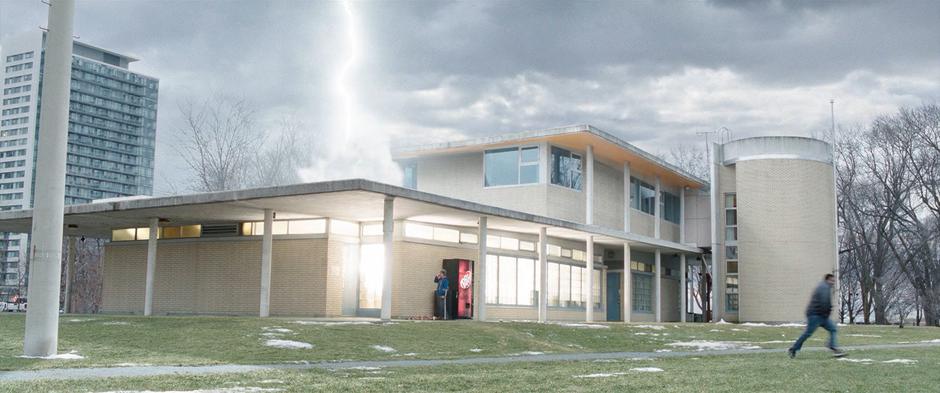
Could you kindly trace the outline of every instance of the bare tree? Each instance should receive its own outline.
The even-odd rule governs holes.
[[[704,148],[696,144],[680,143],[672,148],[664,159],[669,162],[675,165],[681,169],[701,179],[709,179],[709,167],[707,154]]]
[[[246,183],[248,170],[252,164],[253,151],[263,144],[263,134],[258,132],[254,123],[255,114],[250,105],[245,99],[237,99],[220,95],[215,95],[197,104],[189,100],[179,106],[185,124],[179,130],[184,137],[183,142],[178,151],[192,171],[193,181],[191,187],[197,191],[217,191],[243,188]]]
[[[311,159],[314,155],[309,140],[303,132],[303,128],[300,123],[290,119],[284,119],[279,122],[279,127],[276,138],[270,138],[263,148],[257,149],[255,153],[254,166],[251,170],[251,186],[270,186],[296,183],[301,180],[298,174],[299,170],[309,165]]]

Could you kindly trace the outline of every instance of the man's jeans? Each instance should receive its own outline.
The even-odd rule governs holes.
[[[827,347],[832,349],[836,348],[836,333],[837,329],[835,324],[826,316],[814,315],[809,315],[806,329],[790,349],[795,351],[799,351],[804,343],[813,333],[818,327],[822,327],[830,333],[829,341]]]

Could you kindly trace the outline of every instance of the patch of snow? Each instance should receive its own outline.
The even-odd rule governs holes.
[[[75,318],[73,319],[69,319],[68,322],[85,322],[97,320],[93,318]]]
[[[789,343],[792,341],[780,340],[772,340],[770,341],[765,341],[757,342],[757,344],[770,344],[785,343]]]
[[[104,322],[101,324],[106,325],[130,325],[130,323],[125,321],[107,321],[109,322]]]
[[[694,348],[699,351],[710,350],[721,350],[744,349],[759,349],[761,348],[748,342],[728,341],[718,341],[696,340],[685,342],[676,342],[667,344],[668,346],[688,348]]]
[[[750,330],[744,329],[732,328],[731,331],[740,332],[747,332]]]
[[[530,356],[543,355],[544,353],[545,352],[531,351],[525,351],[520,353],[510,354],[510,356]]]
[[[663,353],[672,352],[672,350],[668,349],[658,349],[654,351],[657,353]]]
[[[607,325],[592,324],[578,323],[559,323],[560,326],[580,328],[601,329],[607,329],[610,327]]]
[[[269,380],[262,380],[257,383],[268,384],[281,384],[285,383],[281,380],[267,379]]]
[[[723,319],[724,318],[720,319],[721,320],[715,323],[716,324],[720,324],[718,325],[725,324],[729,324],[731,323],[726,321]]]
[[[940,339],[934,339],[930,340],[924,340],[920,342],[922,343],[940,343]]]
[[[870,363],[875,362],[873,361],[875,360],[866,358],[860,359],[848,358],[845,357],[837,359],[840,361],[855,363]]]
[[[613,363],[618,362],[621,360],[613,359],[597,359],[592,362],[599,363]]]
[[[893,359],[891,360],[881,362],[884,363],[888,363],[907,364],[913,364],[917,363],[917,360],[907,359]]]
[[[709,330],[709,332],[723,332],[722,330],[716,329],[713,329]]]
[[[771,326],[765,323],[759,323],[748,322],[740,324],[743,326],[760,327],[768,327]]]
[[[22,355],[18,356],[19,358],[34,359],[57,360],[75,360],[84,359],[84,356],[80,355],[74,351],[63,354],[58,354],[46,356],[32,356]]]
[[[389,353],[396,352],[397,350],[391,347],[382,345],[372,345],[371,347],[376,350],[382,352]]]
[[[654,367],[642,367],[638,368],[631,368],[630,371],[641,372],[663,372],[664,370],[660,368]]]
[[[635,325],[634,328],[650,329],[657,330],[661,330],[665,329],[665,327],[660,325]]]
[[[864,334],[846,334],[846,336],[857,337],[883,337],[879,335]]]
[[[473,348],[468,351],[472,352],[477,353],[484,351],[482,349],[478,348]]]
[[[367,321],[307,321],[299,320],[292,323],[304,325],[322,325],[326,326],[347,325],[370,325],[374,323]]]
[[[265,341],[265,345],[272,347],[286,349],[309,349],[313,348],[313,345],[309,343],[289,340],[274,339],[270,339]]]
[[[583,375],[577,375],[573,377],[575,378],[601,378],[617,376],[623,375],[626,373],[622,372],[617,372],[615,373],[599,373]]]
[[[116,367],[139,367],[152,366],[152,364],[144,363],[120,363],[113,365]]]
[[[381,367],[362,366],[359,366],[355,367],[349,367],[344,369],[348,370],[352,370],[369,371],[374,371],[381,370]]]
[[[290,329],[277,327],[265,327],[262,329],[266,331],[266,332],[281,333],[290,333],[294,332]]]
[[[656,333],[638,332],[637,332],[633,334],[639,336],[660,336],[660,334]]]
[[[417,353],[416,353],[410,352],[412,353],[396,354],[392,356],[401,357],[412,357],[417,355]]]
[[[801,327],[806,327],[806,325],[802,323],[782,323],[784,324],[773,325],[776,327],[798,327],[803,328]]]

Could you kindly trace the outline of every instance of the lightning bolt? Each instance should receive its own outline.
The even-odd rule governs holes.
[[[341,125],[344,137],[344,145],[348,144],[354,131],[355,133],[353,122],[354,102],[353,88],[349,82],[349,75],[356,64],[358,60],[359,50],[359,41],[357,31],[357,25],[353,7],[350,0],[343,0],[342,2],[346,23],[346,44],[347,50],[346,57],[340,68],[337,78],[337,92],[342,104]]]

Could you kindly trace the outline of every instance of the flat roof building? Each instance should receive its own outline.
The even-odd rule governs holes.
[[[802,138],[751,138],[714,146],[714,182],[702,180],[612,135],[591,126],[575,126],[396,150],[394,155],[404,171],[404,185],[396,186],[358,179],[190,195],[74,205],[66,207],[66,234],[112,238],[105,251],[102,312],[157,314],[206,314],[312,316],[377,316],[385,318],[428,318],[436,312],[433,277],[444,266],[452,276],[452,314],[481,320],[692,321],[701,311],[691,282],[701,275],[716,285],[715,319],[776,322],[802,320],[805,296],[823,273],[834,270],[834,203],[831,152],[824,142]],[[21,231],[30,228],[31,210],[0,212],[0,230]]]

